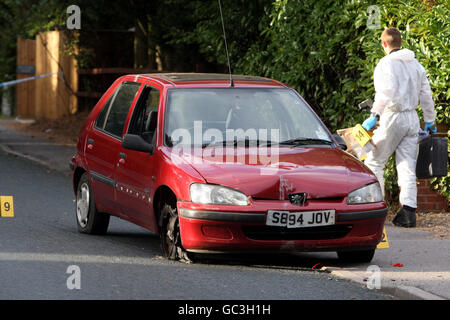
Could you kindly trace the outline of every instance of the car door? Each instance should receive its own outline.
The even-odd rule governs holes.
[[[157,230],[153,216],[153,205],[151,197],[153,193],[155,172],[157,169],[157,163],[152,153],[142,152],[126,149],[121,146],[119,156],[119,163],[116,169],[117,193],[117,200],[123,213],[136,222],[152,230]],[[127,133],[141,136],[149,143],[156,145],[158,109],[161,95],[160,89],[146,84],[142,91],[131,116],[128,128]]]
[[[92,179],[92,185],[97,206],[100,211],[116,214],[120,212],[116,200],[114,172],[116,168],[117,160],[121,145],[124,126],[130,109],[134,101],[140,87],[140,83],[130,82],[122,82],[110,97],[103,107],[87,136],[85,150],[86,159],[89,173]]]

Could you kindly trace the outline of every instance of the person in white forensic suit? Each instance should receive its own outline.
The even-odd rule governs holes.
[[[388,28],[383,31],[381,38],[381,43],[386,55],[380,60],[375,69],[374,74],[375,97],[370,117],[363,122],[363,128],[370,131],[379,119],[379,127],[375,129],[372,140],[376,147],[368,153],[365,163],[377,177],[384,196],[384,169],[389,158],[395,151],[395,157],[398,180],[400,191],[399,199],[401,207],[393,221],[394,225],[405,227],[416,227],[417,187],[415,171],[418,148],[418,135],[420,124],[416,108],[420,104],[425,122],[424,130],[435,133],[437,129],[434,124],[436,115],[430,87],[424,67],[416,60],[413,52],[407,49],[401,49],[401,33],[395,28]]]

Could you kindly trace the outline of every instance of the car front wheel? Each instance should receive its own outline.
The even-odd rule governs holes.
[[[183,247],[181,241],[181,237],[177,209],[171,205],[165,204],[161,211],[162,220],[162,224],[160,229],[161,249],[164,257],[170,260],[177,260],[188,263],[192,263],[192,257],[188,253]]]
[[[81,233],[92,234],[96,234],[98,235],[107,233],[110,217],[107,213],[102,213],[97,211],[94,197],[89,177],[87,173],[84,173],[81,177],[77,187],[76,202],[76,216],[78,231]]]

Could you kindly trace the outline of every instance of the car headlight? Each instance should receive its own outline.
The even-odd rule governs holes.
[[[193,183],[190,187],[190,194],[192,202],[204,204],[211,204],[234,205],[248,205],[249,203],[248,199],[246,195],[238,191],[229,188],[216,185],[197,183]]]
[[[379,202],[383,201],[382,191],[381,190],[380,184],[377,182],[365,186],[355,190],[349,193],[347,201],[347,204],[359,204],[368,203]]]

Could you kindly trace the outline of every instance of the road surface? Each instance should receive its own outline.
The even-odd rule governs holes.
[[[107,236],[94,236],[77,233],[74,209],[75,205],[70,177],[26,160],[0,152],[0,196],[14,196],[14,218],[0,218],[0,299],[128,299],[201,300],[206,299],[249,300],[279,300],[392,299],[392,297],[376,290],[312,269],[318,261],[314,254],[284,255],[219,256],[193,264],[187,264],[169,261],[161,257],[158,236],[144,229],[117,218],[112,218]]]

